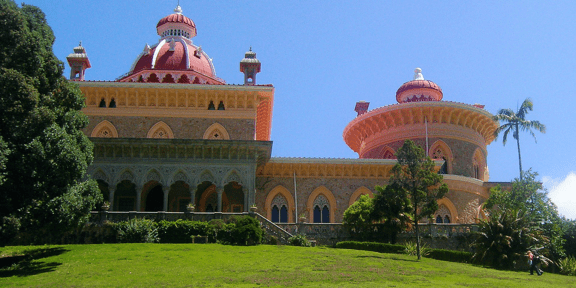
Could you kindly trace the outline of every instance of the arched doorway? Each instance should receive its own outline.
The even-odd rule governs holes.
[[[183,212],[187,211],[186,206],[191,202],[189,188],[188,184],[183,181],[177,181],[170,186],[168,202],[169,203],[168,207],[168,211],[177,212]]]
[[[107,201],[109,202],[109,185],[105,181],[98,179],[97,178],[97,183],[100,191],[103,197],[103,198],[102,202],[96,204],[95,210],[97,211],[101,211],[102,208],[101,208],[104,202]]]
[[[116,189],[114,195],[114,199],[113,203],[114,207],[114,211],[136,211],[136,197],[137,193],[135,184],[128,180],[124,180],[116,185]]]
[[[244,211],[244,195],[243,190],[241,185],[233,181],[224,186],[224,192],[223,199],[225,198],[227,199],[227,203],[226,207],[223,202],[223,212],[231,212],[240,213]]]
[[[164,199],[164,193],[162,187],[163,186],[159,184],[155,186],[147,193],[145,203],[145,211],[152,211],[150,212],[163,211],[164,209],[163,205]]]

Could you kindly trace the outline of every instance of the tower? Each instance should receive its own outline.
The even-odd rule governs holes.
[[[249,51],[245,53],[245,58],[241,60],[240,65],[240,71],[244,73],[244,85],[256,85],[256,74],[261,71],[261,65],[260,61],[256,57],[256,53],[252,51],[251,46]]]
[[[73,49],[74,53],[72,53],[67,56],[67,60],[71,69],[70,80],[81,81],[85,81],[85,71],[87,68],[91,68],[91,65],[87,55],[84,47],[82,47],[81,41],[78,46]]]

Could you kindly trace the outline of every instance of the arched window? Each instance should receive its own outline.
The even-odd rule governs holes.
[[[451,174],[452,168],[452,162],[451,164],[453,158],[451,150],[445,142],[441,140],[436,140],[438,141],[434,142],[429,151],[432,159],[439,160],[444,160],[444,163],[438,172],[440,174]]]
[[[445,215],[444,219],[444,223],[450,223],[450,219],[448,215]]]
[[[318,195],[314,202],[314,217],[313,222],[316,223],[330,223],[330,212],[328,199],[323,195]]]
[[[324,206],[322,210],[322,223],[329,223],[330,221],[330,215],[329,208],[326,206]]]
[[[272,217],[271,221],[274,223],[276,223],[280,222],[280,212],[277,206],[275,204],[272,209]]]
[[[174,135],[171,129],[167,124],[162,121],[160,121],[151,127],[147,135],[147,138],[159,138],[170,139],[174,138]]]
[[[472,173],[473,173],[472,177],[484,181],[485,158],[480,150],[481,149],[476,149],[476,150],[473,157],[473,169]]]
[[[118,134],[116,129],[112,123],[106,120],[104,120],[98,124],[93,130],[90,136],[90,137],[109,138],[114,138],[118,137]]]
[[[220,101],[220,102],[218,106],[218,110],[225,110],[225,107],[223,101]]]
[[[227,131],[222,125],[218,123],[215,123],[206,129],[206,131],[203,136],[203,139],[214,140],[228,140],[230,139],[229,135]]]
[[[208,106],[208,110],[215,110],[215,106],[213,102],[214,101],[210,101],[209,105]]]
[[[436,218],[436,223],[441,223],[439,224],[443,223],[443,220],[441,216],[439,214]]]
[[[112,98],[109,105],[109,108],[116,108],[116,103],[114,98]]]
[[[321,220],[321,211],[319,206],[315,206],[314,208],[313,223],[322,223]]]
[[[280,222],[283,223],[287,223],[288,221],[288,210],[286,206],[284,204],[280,210]]]
[[[105,98],[102,98],[99,104],[99,108],[106,108],[106,103],[104,99]]]

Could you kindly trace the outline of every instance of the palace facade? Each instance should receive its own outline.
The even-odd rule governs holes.
[[[161,19],[155,28],[160,40],[153,46],[146,45],[128,72],[114,81],[84,81],[86,69],[91,67],[85,49],[80,44],[67,58],[71,71],[70,79],[78,84],[86,99],[86,107],[82,110],[89,118],[89,125],[83,130],[94,144],[94,162],[89,168],[89,175],[97,180],[106,200],[111,203],[111,211],[154,211],[183,212],[191,202],[199,212],[244,212],[256,204],[259,212],[274,223],[296,223],[303,215],[309,223],[340,223],[345,209],[364,194],[373,195],[375,186],[385,184],[395,163],[394,154],[406,139],[411,139],[424,148],[435,161],[438,172],[443,174],[450,191],[445,198],[439,200],[440,207],[435,216],[435,221],[445,223],[475,223],[477,218],[482,217],[481,204],[488,198],[489,190],[495,183],[488,182],[487,145],[494,140],[493,132],[498,126],[484,106],[443,101],[442,89],[432,81],[424,80],[420,69],[416,69],[414,79],[401,85],[396,94],[396,104],[368,110],[369,102],[356,102],[357,117],[344,128],[343,137],[348,146],[359,155],[359,159],[281,158],[271,157],[272,143],[270,136],[275,87],[257,84],[256,77],[262,66],[251,48],[240,62],[240,71],[244,76],[244,85],[230,85],[216,76],[214,65],[206,52],[191,41],[197,33],[195,22],[183,15],[179,5],[173,13]]]

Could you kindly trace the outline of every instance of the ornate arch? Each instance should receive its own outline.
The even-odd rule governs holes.
[[[144,180],[144,183],[148,183],[149,182],[154,181],[162,185],[162,186],[166,186],[162,176],[156,169],[150,169],[146,174],[146,176]]]
[[[147,138],[156,138],[173,139],[174,135],[171,129],[165,122],[161,121],[159,121],[150,128],[147,134]]]
[[[445,174],[452,174],[452,165],[454,157],[452,151],[448,145],[442,140],[436,140],[430,147],[429,152],[430,158],[434,159],[443,160],[445,159],[447,166],[447,173]]]
[[[353,204],[361,195],[368,195],[372,198],[374,197],[373,192],[367,188],[363,186],[361,187],[359,187],[351,196],[349,202],[349,206]]]
[[[213,174],[210,170],[205,170],[201,172],[197,182],[200,183],[206,182],[210,182],[214,184],[216,184],[216,182],[215,178]]]
[[[222,186],[226,185],[226,184],[231,182],[235,182],[241,185],[243,185],[244,182],[237,170],[233,169],[224,177],[224,181],[222,182]]]
[[[107,138],[118,138],[118,133],[114,125],[110,122],[106,120],[102,120],[99,124],[98,123],[92,131],[90,137]]]
[[[294,216],[295,206],[294,199],[292,195],[289,190],[284,187],[280,185],[272,189],[268,194],[266,200],[264,209],[266,210],[267,219],[272,220],[272,208],[271,206],[274,199],[278,194],[282,195],[288,202],[288,223],[295,223]]]
[[[170,182],[170,186],[177,182],[177,181],[181,181],[187,184],[188,184],[188,177],[184,171],[180,170],[177,170],[172,176]]]
[[[336,200],[334,196],[330,190],[328,190],[325,186],[321,186],[319,187],[318,187],[312,192],[308,198],[306,209],[308,212],[309,216],[312,216],[313,211],[314,207],[313,207],[315,199],[320,195],[322,195],[326,197],[329,203],[330,207],[330,223],[335,223],[336,205]],[[312,217],[307,218],[311,221],[313,220]]]
[[[203,139],[214,140],[231,140],[227,131],[222,125],[218,123],[215,123],[213,124],[207,128],[203,136]]]
[[[455,206],[450,199],[449,199],[445,197],[444,198],[437,200],[438,206],[443,205],[449,210],[451,219],[451,223],[458,223],[458,221],[459,219],[457,210]]]
[[[136,184],[136,179],[133,172],[129,169],[125,169],[121,173],[117,174],[119,175],[117,179],[116,184],[126,180],[126,181],[130,181],[132,183]]]
[[[481,149],[477,148],[474,153],[473,156],[472,163],[472,177],[478,179],[482,181],[486,181],[487,168],[486,163],[486,158],[482,152]]]
[[[110,184],[109,180],[110,178],[102,169],[98,169],[92,174],[92,178],[96,180],[101,180],[109,184]]]
[[[386,146],[381,150],[380,157],[382,159],[396,159],[395,152],[393,149],[388,146]]]

